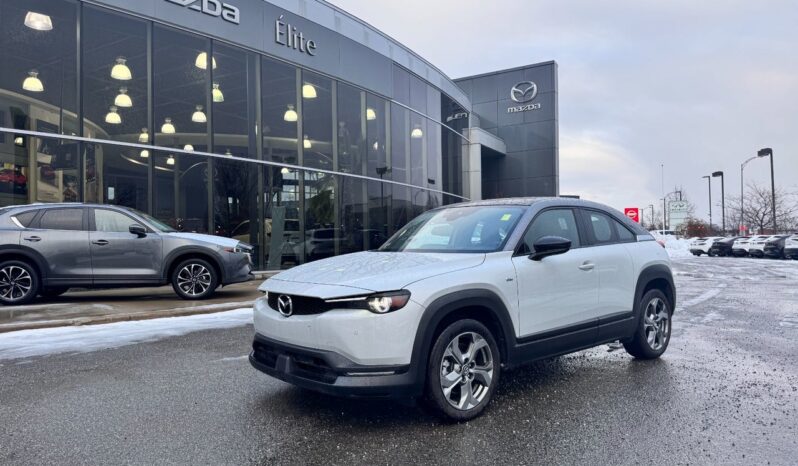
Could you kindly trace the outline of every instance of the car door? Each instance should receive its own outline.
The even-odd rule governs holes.
[[[92,267],[95,285],[122,282],[144,282],[160,280],[162,257],[162,238],[156,233],[148,230],[146,235],[141,237],[128,231],[132,224],[144,226],[140,221],[120,211],[101,208],[92,208],[91,229],[89,235]]]
[[[26,229],[22,232],[20,244],[38,252],[45,260],[47,269],[46,274],[47,285],[56,285],[60,283],[68,283],[73,285],[90,284],[92,275],[89,244],[87,209],[83,207],[66,207],[64,208],[45,208],[31,224],[31,228]]]
[[[636,244],[636,236],[618,221],[606,213],[589,209],[580,209],[590,244],[589,250],[598,276],[598,304],[594,317],[603,320],[630,314],[633,309],[635,283],[633,253],[629,250],[634,248]]]
[[[519,305],[520,336],[524,338],[547,337],[579,331],[578,338],[585,340],[584,345],[592,342],[594,335],[585,329],[596,329],[595,310],[598,299],[598,278],[588,248],[584,248],[577,224],[576,213],[573,208],[553,208],[538,213],[528,227],[512,260],[517,274]],[[546,257],[540,260],[530,260],[529,255],[533,250],[535,241],[544,236],[560,236],[571,240],[573,246],[566,253]]]

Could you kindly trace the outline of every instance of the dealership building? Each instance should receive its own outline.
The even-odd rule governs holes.
[[[123,205],[147,212],[180,230],[230,236],[255,245],[257,268],[276,269],[336,254],[375,248],[417,214],[436,206],[482,198],[559,195],[557,65],[551,61],[454,80],[400,43],[335,6],[318,0],[0,0],[0,207],[39,202],[87,202]]]

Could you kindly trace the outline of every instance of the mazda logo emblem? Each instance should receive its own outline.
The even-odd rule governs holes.
[[[293,312],[293,305],[291,297],[286,295],[280,295],[277,299],[278,312],[284,316],[287,317],[291,316]]]
[[[512,100],[518,103],[523,103],[528,102],[532,100],[536,97],[538,91],[537,86],[534,82],[530,81],[525,81],[519,83],[512,87],[510,95]]]

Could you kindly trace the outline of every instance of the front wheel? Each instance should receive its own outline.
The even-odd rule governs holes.
[[[208,298],[214,293],[219,284],[219,279],[218,274],[213,266],[208,262],[202,259],[189,259],[182,262],[175,268],[171,279],[173,288],[177,295],[182,298],[188,300],[200,300]]]
[[[38,275],[31,265],[25,262],[15,260],[11,260],[0,263],[0,303],[4,305],[20,305],[29,303],[37,296],[39,285]]]
[[[494,338],[490,331],[480,322],[468,318],[453,323],[444,329],[435,341],[429,358],[427,370],[426,396],[428,403],[441,415],[454,421],[466,421],[474,418],[481,414],[489,403],[500,378],[501,367],[500,354]]]
[[[636,333],[629,342],[624,343],[624,347],[629,354],[640,359],[654,359],[660,357],[666,350],[670,339],[672,310],[667,298],[662,291],[655,289],[647,292],[640,301],[639,313],[640,317]]]

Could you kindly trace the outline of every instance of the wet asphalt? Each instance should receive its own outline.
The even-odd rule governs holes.
[[[798,262],[703,257],[678,260],[675,267],[679,298],[670,346],[661,360],[641,362],[605,346],[542,362],[504,375],[494,401],[482,417],[464,424],[446,424],[419,408],[387,402],[342,400],[298,389],[253,370],[245,358],[252,335],[252,326],[203,332],[97,352],[0,361],[0,464],[405,464],[410,463],[467,464],[638,464],[797,464],[798,456]]]

